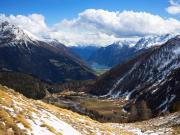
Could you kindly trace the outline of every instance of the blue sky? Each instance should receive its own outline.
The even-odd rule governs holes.
[[[168,0],[1,0],[0,5],[0,13],[3,13],[7,15],[11,14],[16,15],[20,14],[23,15],[28,15],[34,13],[42,14],[46,18],[46,22],[50,25],[51,25],[65,18],[69,19],[77,17],[78,13],[90,8],[97,9],[102,9],[112,11],[121,11],[125,10],[142,11],[148,12],[150,13],[159,15],[163,17],[168,17],[172,16],[168,14],[165,10],[165,8],[167,8],[169,4]],[[177,18],[177,15],[172,17]]]
[[[151,35],[174,34],[180,34],[180,0],[1,0],[0,5],[0,20],[8,20],[12,23],[25,30],[31,33],[39,38],[51,38],[58,40],[66,45],[97,45],[104,46],[120,40],[132,40]]]

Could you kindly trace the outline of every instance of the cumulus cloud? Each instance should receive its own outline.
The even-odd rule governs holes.
[[[157,15],[153,15],[149,13],[143,12],[124,11],[122,12],[111,12],[104,10],[100,9],[98,10],[92,9],[88,9],[78,15],[78,17],[72,20],[64,20],[57,24],[56,24],[55,28],[59,34],[63,31],[65,35],[70,35],[67,33],[71,33],[71,36],[66,36],[66,41],[71,40],[70,37],[74,37],[73,41],[80,43],[81,43],[82,40],[84,44],[91,43],[99,43],[103,44],[107,42],[112,42],[112,40],[118,40],[119,38],[126,37],[130,37],[152,35],[172,33],[180,33],[180,21],[177,20],[172,18],[165,19]]]
[[[41,15],[37,14],[33,14],[28,16],[24,16],[20,15],[16,16],[10,15],[8,18],[22,28],[38,36],[45,37],[54,38],[67,45],[107,45],[112,43],[123,38],[128,38],[140,37],[148,35],[158,35],[170,33],[180,33],[180,21],[172,18],[163,18],[157,15],[155,15],[145,12],[124,11],[122,12],[112,12],[100,9],[88,9],[78,14],[78,17],[71,20],[63,20],[56,24],[51,27],[48,27],[45,22],[45,18]]]
[[[0,18],[2,19],[0,20],[6,20],[10,22],[27,31],[33,34],[41,36],[45,34],[45,33],[50,30],[49,29],[46,24],[45,21],[45,20],[44,16],[43,16],[39,14],[33,14],[26,16],[21,15],[13,16],[15,15],[6,16],[2,14],[1,14]]]
[[[126,11],[120,12],[112,12],[101,10],[99,10],[89,9],[80,14],[80,21],[86,22],[88,24],[93,25],[97,28],[104,32],[111,34],[114,34],[120,36],[124,35],[125,36],[133,36],[138,35],[142,36],[152,34],[159,34],[170,33],[174,32],[178,29],[179,32],[180,28],[180,22],[176,20],[171,18],[169,19],[164,19],[159,16],[150,14],[151,13],[141,12]]]
[[[180,15],[180,0],[171,0],[169,1],[170,5],[170,6],[166,9],[169,14],[171,14],[178,15],[176,14]]]

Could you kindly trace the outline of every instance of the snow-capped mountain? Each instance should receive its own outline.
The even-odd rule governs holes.
[[[43,80],[53,82],[62,82],[70,80],[89,79],[94,78],[95,76],[90,68],[70,51],[67,47],[62,44],[58,42],[46,42],[38,39],[31,34],[23,30],[7,21],[2,21],[0,24],[0,70],[13,71],[20,72],[33,75]]]
[[[11,24],[7,21],[5,21],[0,23],[0,42],[1,46],[0,47],[7,46],[14,46],[18,45],[19,46],[25,44],[27,47],[28,42],[31,43],[32,43],[36,42],[38,38],[33,35],[30,33],[26,31],[22,30],[18,27],[14,26],[16,25]]]
[[[109,67],[112,67],[121,63],[128,59],[129,59],[134,56],[151,47],[158,45],[160,45],[166,42],[170,39],[176,36],[172,34],[167,34],[165,35],[159,35],[147,36],[143,37],[138,40],[123,40],[117,41],[112,44],[105,47],[101,47],[89,55],[89,56],[90,57],[85,59],[87,63],[88,63],[91,65],[96,64]]]
[[[137,41],[125,40],[120,40],[122,41],[117,41],[113,43],[116,45],[118,45],[118,47],[122,47],[121,48],[125,46],[128,46],[130,49],[130,47],[134,47],[135,46]]]
[[[176,36],[173,34],[166,34],[164,35],[149,36],[146,36],[142,38],[137,42],[135,46],[138,50],[142,49],[146,49],[152,47],[156,45],[161,45],[168,41],[170,39]]]
[[[169,110],[172,103],[180,99],[180,95],[179,91],[180,87],[180,50],[180,37],[176,35],[176,37],[169,40],[164,44],[160,46],[155,46],[147,50],[139,55],[128,61],[124,63],[117,66],[102,76],[95,84],[92,89],[92,93],[98,95],[103,95],[103,97],[109,97],[113,98],[124,97],[128,100],[132,100],[136,102],[140,100],[145,100],[150,108],[151,108],[153,113],[164,112]]]

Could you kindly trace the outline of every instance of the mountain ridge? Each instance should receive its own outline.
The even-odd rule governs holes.
[[[40,79],[54,83],[60,83],[65,82],[71,80],[87,79],[91,79],[96,77],[92,70],[81,60],[72,53],[69,50],[69,49],[62,44],[58,42],[54,43],[49,43],[42,41],[36,40],[29,38],[29,36],[20,29],[14,25],[11,24],[7,22],[3,23],[1,23],[0,30],[1,35],[2,35],[0,39],[0,60],[1,58],[0,65],[0,69],[3,70],[15,71],[24,73],[28,74],[32,74],[36,76]],[[19,35],[23,35],[24,36],[19,36]],[[7,28],[3,29],[7,26]],[[74,74],[71,73],[73,72]]]
[[[115,66],[136,55],[140,52],[140,53],[145,50],[151,47],[160,45],[166,42],[170,39],[176,36],[175,34],[165,34],[163,35],[155,35],[147,36],[143,37],[138,40],[123,40],[117,41],[107,46],[96,48],[96,50],[92,51],[90,49],[90,55],[86,56],[82,55],[82,53],[88,54],[87,53],[86,51],[85,51],[87,47],[78,47],[77,45],[73,51],[82,58],[90,65],[93,67],[94,64],[101,66],[111,67]],[[77,51],[78,49],[82,51]]]

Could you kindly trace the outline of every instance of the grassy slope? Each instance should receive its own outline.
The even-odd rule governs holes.
[[[29,99],[18,93],[13,91],[13,90],[6,87],[0,86],[0,135],[15,135],[13,134],[20,135],[33,134],[37,135],[42,134],[42,131],[47,134],[50,135],[52,134],[59,135],[65,134],[67,131],[66,126],[62,126],[68,124],[71,129],[71,133],[67,135],[72,135],[72,131],[77,132],[73,134],[75,135],[79,133],[83,135],[94,135],[98,134],[107,135],[125,135],[142,134],[142,132],[147,133],[145,134],[152,133],[156,133],[164,135],[165,133],[169,135],[171,134],[176,135],[180,134],[180,112],[170,114],[164,117],[160,117],[145,121],[141,122],[121,124],[115,123],[101,123],[91,119],[86,116],[80,115],[71,111],[54,106],[40,101]],[[94,108],[91,103],[87,106]],[[104,100],[104,104],[108,104]],[[41,132],[41,133],[36,132],[38,131]]]
[[[13,135],[14,133],[18,135],[29,134],[33,133],[34,135],[36,132],[36,128],[39,130],[48,132],[50,134],[58,134],[56,135],[64,134],[63,130],[66,130],[64,129],[58,130],[58,128],[62,126],[60,125],[61,121],[66,123],[72,127],[72,128],[78,132],[79,132],[84,135],[94,135],[100,133],[106,135],[116,134],[123,135],[129,135],[133,134],[133,133],[126,131],[122,129],[116,129],[112,128],[108,125],[100,123],[89,118],[90,117],[83,116],[65,109],[63,109],[44,103],[40,101],[29,99],[16,92],[15,93],[12,89],[8,89],[7,87],[0,86],[0,134],[6,134]],[[56,123],[55,125],[47,123],[47,122],[51,122],[53,121],[55,122],[60,121],[60,123]],[[59,127],[55,126],[58,125]]]

